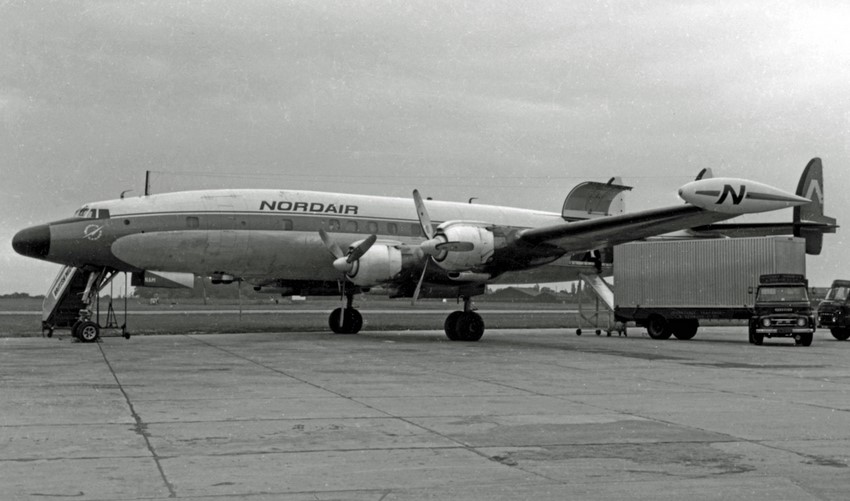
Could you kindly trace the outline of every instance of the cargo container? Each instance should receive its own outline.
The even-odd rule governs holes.
[[[661,240],[631,243],[614,247],[613,263],[615,318],[621,322],[632,321],[645,328],[652,339],[667,339],[672,335],[680,339],[691,339],[697,332],[700,319],[750,319],[755,292],[759,284],[759,276],[766,274],[787,273],[805,275],[805,239],[783,236],[695,240]]]

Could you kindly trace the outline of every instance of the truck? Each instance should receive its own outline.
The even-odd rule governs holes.
[[[843,341],[850,338],[850,304],[847,303],[850,296],[850,280],[834,280],[824,299],[819,305],[817,311],[818,326],[824,328],[828,328],[835,339]]]
[[[762,275],[780,273],[805,275],[805,239],[787,236],[712,239],[650,240],[615,246],[613,264],[614,315],[616,322],[633,322],[640,327],[645,327],[649,336],[656,340],[669,339],[672,335],[681,340],[692,339],[697,333],[701,320],[733,320],[748,321],[753,313],[754,294]]]
[[[749,321],[749,343],[761,346],[765,337],[792,337],[797,345],[811,346],[816,326],[813,310],[808,294],[808,282],[804,275],[796,274],[765,274],[760,277],[752,314]]]

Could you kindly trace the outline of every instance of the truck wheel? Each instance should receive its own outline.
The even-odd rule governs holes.
[[[661,340],[669,339],[672,334],[670,327],[666,319],[660,315],[651,315],[646,324],[647,333],[652,339]]]
[[[690,340],[696,335],[699,325],[698,320],[694,319],[686,319],[671,323],[671,329],[675,337],[680,340]]]
[[[850,328],[834,328],[830,329],[831,332],[834,338],[840,341],[844,341],[850,338]]]
[[[748,341],[750,344],[754,344],[754,337],[756,326],[754,322],[750,321],[749,323],[748,334]]]
[[[806,347],[811,346],[813,339],[813,333],[808,333],[806,334],[802,334],[801,336],[800,343],[801,345]]]
[[[763,344],[764,336],[763,334],[757,332],[753,332],[752,335],[752,343],[755,345],[761,345]]]

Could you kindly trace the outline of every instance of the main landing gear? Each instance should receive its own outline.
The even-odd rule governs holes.
[[[485,328],[484,322],[481,316],[472,310],[471,303],[471,298],[463,296],[464,307],[463,311],[456,311],[450,314],[446,319],[444,326],[445,332],[448,338],[453,341],[465,341],[470,342],[479,341],[483,335]]]
[[[329,317],[329,326],[334,333],[339,334],[356,334],[361,330],[363,323],[362,315],[353,306],[353,293],[345,292],[345,306],[333,310]]]

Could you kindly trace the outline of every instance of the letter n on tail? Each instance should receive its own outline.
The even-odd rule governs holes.
[[[729,184],[725,184],[722,192],[719,198],[716,203],[718,205],[722,204],[726,200],[727,196],[731,196],[733,205],[739,205],[745,197],[746,189],[746,185],[741,185],[738,193],[735,192],[733,187]]]

